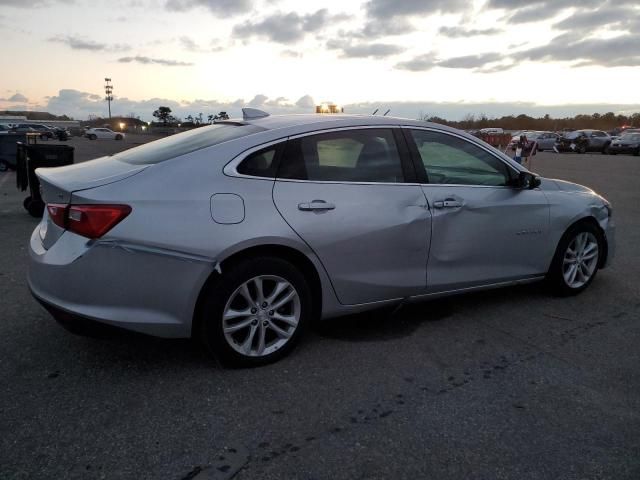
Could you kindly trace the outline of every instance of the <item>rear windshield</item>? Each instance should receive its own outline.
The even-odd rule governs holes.
[[[139,165],[155,164],[189,153],[234,139],[260,132],[265,130],[264,128],[249,124],[248,125],[227,123],[222,123],[195,129],[158,140],[115,154],[113,158],[127,163]]]

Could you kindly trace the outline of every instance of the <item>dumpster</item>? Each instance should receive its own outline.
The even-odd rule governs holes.
[[[27,143],[28,138],[26,133],[18,133],[10,132],[5,134],[0,135],[0,171],[5,171],[9,169],[15,170],[17,161],[17,142]]]
[[[33,217],[42,217],[45,205],[40,193],[40,186],[38,178],[34,171],[38,168],[60,167],[73,164],[74,147],[63,145],[51,145],[20,143],[17,144],[16,180],[17,186],[22,192],[29,188],[30,194],[23,202],[24,207]]]

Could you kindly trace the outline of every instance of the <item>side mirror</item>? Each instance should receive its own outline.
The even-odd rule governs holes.
[[[537,175],[527,172],[520,172],[518,177],[516,183],[517,188],[526,189],[530,190],[539,187],[541,184],[541,180]]]

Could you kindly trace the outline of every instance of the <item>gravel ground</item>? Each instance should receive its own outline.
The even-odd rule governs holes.
[[[171,341],[127,334],[99,340],[67,334],[31,297],[26,286],[27,240],[36,223],[21,207],[24,194],[14,189],[15,173],[0,174],[0,298],[3,304],[0,326],[0,479],[103,478],[170,479],[353,479],[423,478],[440,479],[640,479],[640,282],[640,187],[640,159],[626,156],[540,154],[535,158],[533,169],[541,174],[586,184],[611,200],[618,227],[618,256],[582,296],[564,299],[550,297],[538,284],[416,304],[394,313],[387,310],[333,320],[313,329],[293,354],[277,364],[253,370],[222,370],[190,341]],[[72,140],[79,161],[145,141],[131,135],[123,142]]]

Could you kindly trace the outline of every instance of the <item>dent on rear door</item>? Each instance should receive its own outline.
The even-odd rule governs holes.
[[[419,186],[406,184],[390,185],[320,183],[279,180],[274,184],[273,199],[280,213],[296,232],[316,253],[326,269],[341,304],[358,304],[397,298],[424,293],[426,286],[426,264],[431,231],[431,219],[423,192]],[[301,209],[298,205],[320,200],[333,204],[336,208],[320,211],[309,211]]]

